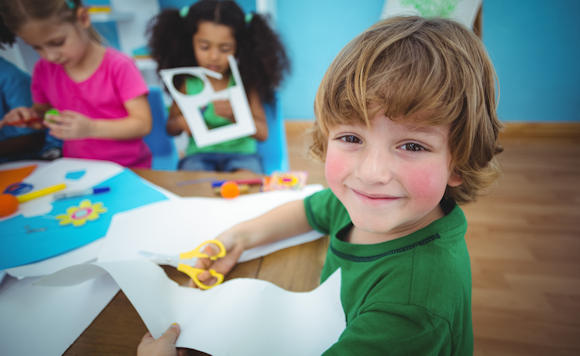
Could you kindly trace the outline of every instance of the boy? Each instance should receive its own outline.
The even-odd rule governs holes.
[[[455,204],[473,201],[481,190],[492,182],[499,173],[494,156],[502,150],[497,141],[500,124],[496,115],[494,70],[480,41],[468,30],[450,20],[397,17],[380,22],[350,42],[329,67],[316,96],[313,152],[325,160],[325,173],[329,188],[300,201],[288,203],[252,220],[240,223],[219,236],[229,253],[211,267],[222,273],[230,272],[243,250],[316,229],[330,236],[329,248],[321,278],[322,282],[340,267],[342,275],[341,300],[348,324],[340,338],[325,354],[400,355],[465,355],[473,353],[470,262],[464,238],[467,226],[463,211]]]

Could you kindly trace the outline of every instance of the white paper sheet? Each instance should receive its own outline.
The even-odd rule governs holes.
[[[241,196],[233,200],[227,200],[219,198],[186,198],[159,202],[118,214],[113,218],[98,259],[100,261],[115,261],[141,258],[140,250],[164,254],[176,254],[191,250],[206,240],[215,238],[218,234],[237,223],[255,217],[284,203],[303,198],[323,188],[319,185],[310,185],[296,191],[274,191]],[[312,230],[311,232],[265,246],[258,247],[244,252],[240,258],[241,262],[268,254],[280,249],[314,240],[323,235]]]
[[[113,279],[108,274],[99,278],[77,285],[66,287],[50,287],[36,286],[32,284],[37,278],[29,278],[18,280],[7,276],[0,287],[0,355],[37,355],[52,356],[62,355],[68,348],[118,292],[119,288]]]
[[[160,267],[147,260],[104,262],[74,266],[43,278],[40,282],[44,285],[67,285],[100,275],[105,269],[113,277],[135,308],[154,337],[158,337],[174,322],[179,322],[182,331],[177,343],[178,347],[193,348],[216,356],[227,355],[319,355],[337,341],[346,325],[345,318],[340,300],[340,269],[315,290],[305,293],[288,292],[268,282],[252,279],[236,279],[226,282],[207,291],[180,286],[168,278]]]

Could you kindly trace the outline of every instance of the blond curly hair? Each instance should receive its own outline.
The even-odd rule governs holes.
[[[500,171],[496,156],[502,149],[498,142],[498,135],[502,125],[498,119],[496,111],[496,86],[497,80],[493,66],[481,41],[468,29],[452,20],[415,17],[396,17],[379,22],[347,44],[331,64],[320,84],[315,101],[315,120],[311,152],[323,161],[326,153],[329,129],[335,125],[363,123],[370,126],[369,118],[380,112],[392,120],[418,120],[420,124],[437,125],[450,125],[449,146],[452,158],[452,168],[462,179],[462,184],[456,187],[447,187],[445,195],[460,204],[472,201],[499,176]]]

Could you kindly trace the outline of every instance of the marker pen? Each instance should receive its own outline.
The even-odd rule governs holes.
[[[82,190],[59,193],[58,193],[54,195],[54,199],[57,200],[72,198],[83,196],[99,194],[108,192],[110,191],[110,187],[98,187],[96,188],[91,188]]]

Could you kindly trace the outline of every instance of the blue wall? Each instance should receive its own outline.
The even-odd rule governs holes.
[[[304,0],[283,1],[279,0],[277,4],[277,28],[288,51],[291,60],[292,72],[281,89],[282,104],[285,118],[296,119],[310,119],[314,118],[313,109],[314,97],[319,84],[327,68],[338,53],[350,40],[379,19],[384,1],[372,0],[358,1],[353,8],[353,0],[320,0],[316,1]]]
[[[580,1],[572,0],[545,1],[541,0],[514,1],[484,0],[483,40],[494,63],[499,78],[500,92],[499,115],[503,121],[580,121],[580,23],[577,18],[580,13]]]
[[[483,39],[497,70],[500,86],[499,116],[504,121],[580,121],[580,63],[580,22],[576,19],[580,11],[580,1],[572,0],[547,1],[541,0],[514,1],[484,0]],[[383,1],[371,0],[354,2],[347,0],[296,0],[290,1],[278,0],[278,29],[289,51],[294,70],[281,90],[281,94],[285,117],[292,119],[313,119],[313,102],[318,85],[328,65],[346,43],[379,19]]]
[[[484,0],[483,29],[483,39],[497,70],[500,86],[499,116],[504,121],[580,121],[580,65],[576,63],[580,57],[580,22],[576,19],[580,11],[580,0],[560,0],[554,1],[536,0],[518,1]],[[368,0],[354,2],[350,0],[277,0],[277,28],[288,51],[292,65],[292,72],[280,90],[285,119],[313,119],[313,102],[317,88],[329,64],[346,43],[378,20],[383,6],[383,0]],[[179,7],[193,2],[193,0],[159,0],[161,7]],[[246,12],[255,10],[255,0],[237,0]],[[87,3],[108,3],[108,0],[88,0]]]

